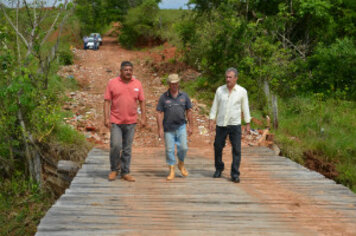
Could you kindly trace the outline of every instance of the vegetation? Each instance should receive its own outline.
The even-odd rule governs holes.
[[[356,193],[356,154],[356,145],[355,141],[356,133],[356,126],[355,122],[356,112],[356,102],[332,99],[319,100],[321,98],[305,97],[294,97],[288,99],[282,100],[279,105],[280,113],[280,125],[279,129],[275,131],[277,136],[277,143],[282,149],[283,155],[287,155],[296,161],[318,171],[342,184],[346,185]]]
[[[63,95],[65,90],[75,87],[75,82],[70,79],[59,77],[56,73],[61,65],[71,64],[74,60],[69,46],[78,39],[79,26],[73,12],[74,8],[73,4],[66,1],[56,7],[46,8],[42,5],[46,1],[33,1],[29,3],[25,1],[14,1],[13,8],[9,8],[0,2],[0,68],[0,193],[0,235],[23,235],[33,234],[39,221],[55,198],[54,192],[44,180],[43,163],[56,163],[58,159],[83,158],[90,147],[83,136],[73,129],[68,128],[63,122],[63,113],[61,106],[65,99]]]
[[[53,195],[51,195],[49,191],[45,191],[39,187],[39,185],[23,177],[21,172],[17,172],[12,178],[0,179],[0,187],[1,191],[0,196],[0,235],[34,235],[36,231],[36,227],[40,220],[44,215],[55,199]]]
[[[148,44],[152,44],[156,41],[160,42],[161,40],[159,37],[159,29],[158,10],[159,12],[158,4],[156,0],[145,0],[142,4],[134,8],[129,9],[128,13],[124,20],[123,25],[119,39],[120,43],[124,46],[128,48],[132,48],[134,46],[144,45]]]
[[[158,5],[158,1],[154,0],[145,0],[141,4],[134,8],[129,9],[128,14],[124,18],[122,25],[122,29],[119,38],[120,44],[127,48],[130,48],[146,46],[153,46],[161,44],[163,42],[168,41],[178,43],[180,41],[175,29],[178,23],[176,23],[190,12],[182,10],[159,10]]]
[[[80,35],[84,36],[89,34],[95,32],[103,33],[104,29],[112,22],[122,21],[124,17],[127,13],[128,9],[136,6],[140,4],[143,0],[119,0],[121,1],[113,0],[76,0],[76,15],[80,21]]]

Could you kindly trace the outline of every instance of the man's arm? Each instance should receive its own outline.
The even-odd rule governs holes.
[[[111,128],[110,117],[110,111],[111,101],[109,100],[104,100],[104,125],[108,128],[110,129]]]
[[[192,113],[192,109],[188,109],[187,111],[186,109],[186,114],[188,121],[188,129],[187,129],[189,137],[191,134],[192,136],[193,130],[193,122],[192,115],[193,117]]]
[[[158,136],[159,138],[163,138],[164,134],[163,123],[163,112],[159,111],[157,111],[157,116],[156,116],[158,131]]]
[[[213,104],[210,111],[209,118],[209,131],[212,132],[214,130],[215,120],[217,116],[218,108],[218,92],[216,92],[216,95],[215,93]]]
[[[246,124],[246,130],[249,134],[250,130],[250,122],[251,118],[250,115],[248,99],[247,92],[246,92],[243,97],[242,106],[242,111],[244,116],[244,120]]]
[[[141,118],[140,122],[142,127],[145,127],[146,125],[146,109],[145,100],[141,101],[139,101],[141,113]]]

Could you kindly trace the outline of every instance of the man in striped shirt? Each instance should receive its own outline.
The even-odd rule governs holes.
[[[226,84],[218,88],[215,95],[213,104],[210,113],[209,128],[212,133],[214,126],[214,120],[216,123],[216,132],[214,145],[215,157],[215,168],[216,170],[213,176],[215,178],[221,177],[221,174],[224,169],[224,163],[222,160],[222,152],[226,142],[226,138],[228,135],[232,146],[232,157],[233,159],[231,167],[231,180],[236,183],[240,183],[240,174],[239,170],[241,159],[241,112],[243,112],[244,118],[246,125],[246,131],[250,132],[250,121],[251,119],[249,110],[247,90],[236,83],[238,79],[238,71],[234,68],[227,69],[225,74]]]

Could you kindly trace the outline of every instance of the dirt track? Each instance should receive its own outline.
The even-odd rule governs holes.
[[[119,47],[115,38],[104,37],[104,43],[98,51],[85,51],[81,49],[75,49],[76,60],[75,65],[65,68],[61,71],[62,75],[73,75],[79,82],[82,90],[68,96],[74,97],[72,104],[68,104],[68,109],[73,109],[77,114],[77,119],[83,119],[83,124],[77,124],[85,133],[99,148],[108,149],[109,132],[103,125],[103,93],[108,80],[118,75],[121,61],[126,60],[132,61],[134,65],[134,76],[143,83],[146,98],[148,127],[143,131],[139,126],[136,132],[133,149],[140,151],[148,151],[154,147],[164,148],[163,143],[159,143],[156,134],[155,107],[160,94],[166,90],[158,76],[153,74],[145,64],[153,54],[148,51],[129,51]],[[278,204],[270,205],[272,211],[279,210],[296,221],[290,227],[310,230],[311,235],[356,235],[356,226],[346,221],[338,221],[338,217],[346,217],[340,212],[328,208],[327,202],[315,205],[315,199],[294,190],[292,186],[282,185],[278,179],[270,177],[273,173],[265,170],[253,173],[254,165],[248,158],[242,157],[241,176],[242,183],[236,186],[263,202],[270,202],[278,198]],[[195,147],[194,152],[201,152],[196,155],[212,159],[213,155],[210,136],[204,131],[207,126],[206,117],[195,111],[194,115],[195,123],[194,134],[190,138],[189,146]],[[261,178],[261,182],[250,185],[244,184],[244,178],[250,177]],[[229,147],[224,151],[224,159],[228,168],[231,157]],[[92,126],[95,132],[85,131]],[[355,205],[350,204],[351,208],[355,209]],[[227,168],[225,176],[230,172]]]

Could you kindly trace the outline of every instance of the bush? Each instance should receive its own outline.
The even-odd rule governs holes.
[[[66,50],[62,50],[58,52],[58,54],[59,60],[62,65],[72,65],[73,63],[73,53],[68,49]]]

